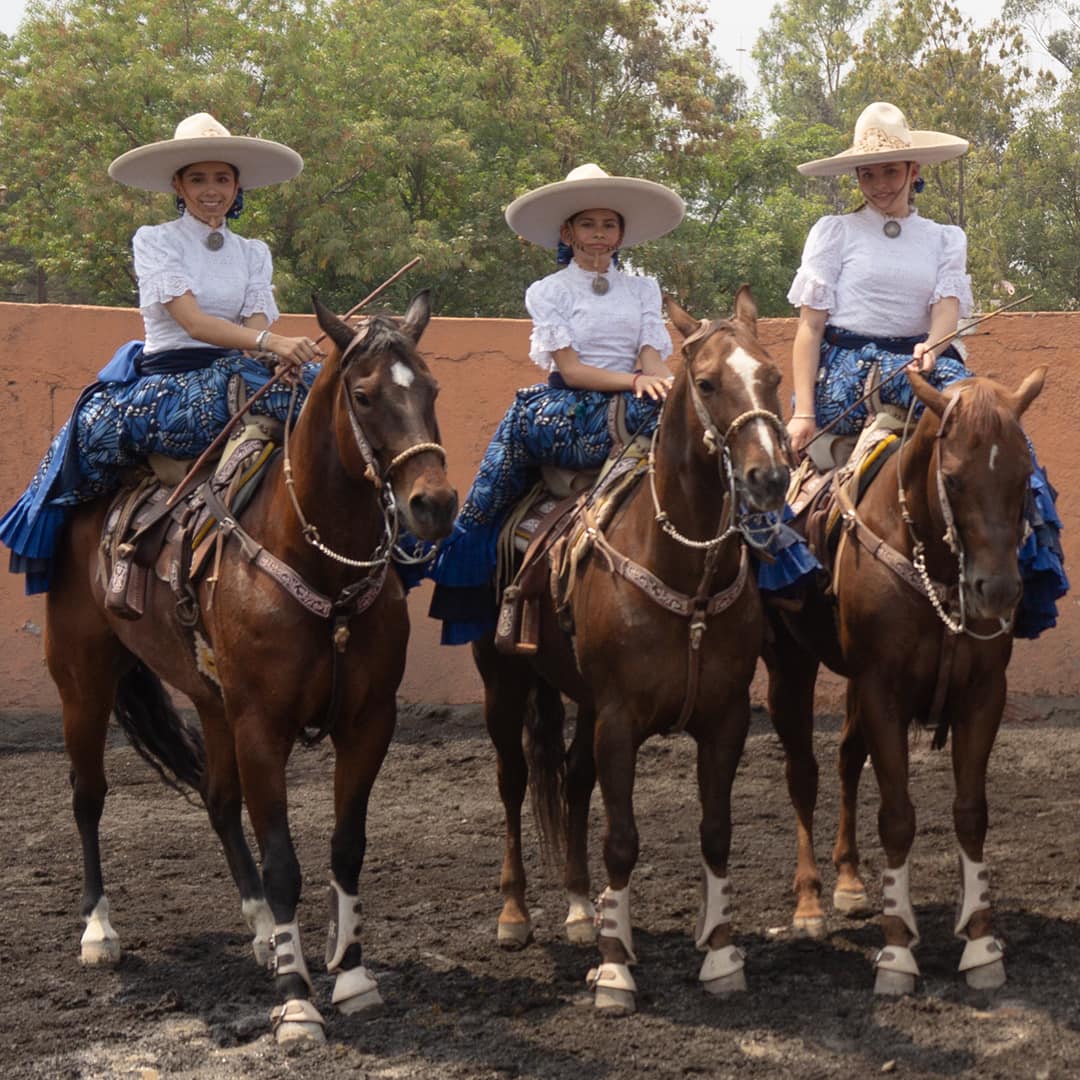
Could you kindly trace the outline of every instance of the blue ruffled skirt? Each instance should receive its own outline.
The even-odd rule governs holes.
[[[1064,569],[1064,554],[1060,541],[1061,521],[1056,510],[1056,494],[1029,441],[1033,467],[1026,518],[1032,530],[1017,554],[1024,587],[1015,622],[1015,637],[1035,638],[1044,630],[1057,625],[1057,601],[1066,594],[1070,585]],[[911,352],[892,352],[872,342],[851,347],[831,343],[823,341],[815,391],[816,421],[821,428],[846,411],[866,392],[866,384],[874,366],[878,367],[883,385],[879,395],[884,403],[908,409],[914,397],[908,378],[901,376],[884,381],[911,362]],[[933,370],[924,377],[937,389],[974,375],[955,353],[949,352],[939,357]],[[869,418],[869,403],[864,403],[832,428],[833,434],[856,435]],[[915,416],[921,415],[922,405],[916,402]]]
[[[443,622],[442,644],[466,644],[494,630],[496,614],[495,577],[498,538],[507,512],[535,481],[537,468],[544,463],[575,470],[600,468],[610,453],[613,441],[608,422],[613,395],[603,391],[579,391],[540,384],[520,390],[496,431],[481,462],[476,479],[460,511],[452,534],[442,543],[431,573],[436,585],[429,614]],[[759,584],[766,589],[787,590],[820,566],[800,537],[784,525],[775,531],[768,549],[772,562],[759,561]],[[658,404],[625,391],[627,429],[638,434],[652,435],[660,412]]]
[[[241,374],[249,396],[266,384],[271,374],[260,362],[240,352],[228,351],[211,358],[206,366],[192,370],[157,373],[120,381],[99,381],[83,390],[70,417],[57,434],[25,492],[0,520],[0,540],[11,549],[9,570],[26,575],[26,594],[45,592],[49,588],[57,542],[71,508],[117,489],[123,471],[153,452],[180,459],[196,458],[213,440],[229,420],[227,386],[232,375]],[[280,384],[254,405],[252,412],[284,420],[288,416],[291,388]],[[120,350],[101,373],[103,379],[132,376],[131,359],[140,351],[131,343]],[[301,405],[318,372],[319,364],[305,364],[296,398]]]

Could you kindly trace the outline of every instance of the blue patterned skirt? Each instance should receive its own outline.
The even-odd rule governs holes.
[[[815,411],[818,427],[823,427],[851,407],[868,390],[868,379],[876,366],[883,384],[879,395],[883,403],[908,409],[914,397],[909,380],[904,375],[891,376],[911,362],[911,350],[921,338],[872,341],[829,326],[822,344],[815,391]],[[1029,442],[1033,466],[1027,513],[1031,533],[1019,551],[1019,562],[1024,588],[1015,623],[1015,637],[1034,638],[1057,623],[1057,602],[1069,589],[1060,537],[1062,525],[1056,509],[1056,490],[1052,487]],[[952,348],[942,355],[925,378],[938,390],[958,380],[974,376]],[[869,401],[857,407],[831,430],[837,435],[856,435],[871,417]],[[916,402],[915,417],[921,415],[922,405]]]
[[[431,575],[437,583],[429,614],[443,622],[442,643],[463,644],[478,639],[493,629],[496,616],[496,600],[493,581],[497,562],[497,541],[507,512],[535,481],[539,465],[548,464],[575,470],[600,468],[612,450],[613,439],[609,419],[614,395],[608,392],[575,390],[540,384],[520,390],[493,436],[450,536],[442,542]],[[818,562],[794,531],[783,527],[769,550],[773,560],[760,564],[759,582],[766,588],[785,589],[803,576],[818,569]],[[659,417],[659,405],[651,399],[624,392],[626,407],[625,424],[630,433],[652,435]]]
[[[153,452],[180,459],[196,458],[222,430],[229,418],[227,387],[232,375],[242,375],[249,397],[267,382],[271,374],[262,363],[238,351],[211,353],[206,365],[192,370],[154,373],[124,381],[99,381],[83,390],[70,418],[58,432],[24,494],[0,520],[0,539],[11,549],[10,571],[26,574],[26,594],[48,591],[52,573],[52,562],[60,532],[71,508],[117,489],[124,470]],[[284,420],[288,414],[291,388],[280,384],[254,405],[252,412]],[[318,363],[305,364],[296,401],[302,403],[319,370]]]

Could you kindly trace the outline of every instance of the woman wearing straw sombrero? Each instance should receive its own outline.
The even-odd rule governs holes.
[[[239,375],[249,396],[266,384],[272,371],[256,354],[287,365],[298,380],[297,399],[302,402],[318,370],[319,349],[310,338],[281,336],[268,329],[279,314],[273,295],[271,255],[265,243],[230,232],[227,221],[240,215],[245,190],[287,181],[300,173],[304,162],[293,149],[270,140],[234,135],[209,114],[199,113],[180,122],[172,138],[130,150],[111,162],[109,176],[125,185],[174,195],[179,216],[163,224],[142,227],[134,234],[133,249],[146,340],[123,346],[78,400],[71,418],[58,433],[25,493],[0,521],[0,539],[11,548],[10,570],[26,574],[27,593],[48,591],[56,540],[69,508],[117,488],[122,471],[152,452],[179,459],[197,457],[223,428],[229,417],[228,384]],[[290,385],[279,385],[257,402],[251,411],[284,419],[289,412]]]
[[[613,395],[624,396],[628,430],[651,434],[672,379],[664,362],[673,349],[662,313],[660,288],[653,278],[626,273],[618,266],[618,250],[663,236],[681,223],[685,204],[675,192],[650,180],[609,175],[593,163],[573,169],[564,180],[547,184],[516,199],[506,210],[506,221],[519,236],[555,251],[563,268],[532,284],[524,300],[533,322],[529,356],[548,376],[547,382],[520,390],[493,436],[451,536],[442,543],[432,574],[437,584],[430,613],[443,621],[443,643],[453,645],[475,640],[495,626],[493,580],[496,564],[496,541],[507,511],[532,483],[543,463],[571,469],[599,468],[613,447],[608,418]]]
[[[923,218],[914,207],[914,196],[922,187],[921,167],[954,159],[968,151],[968,141],[939,131],[910,129],[904,113],[891,103],[874,102],[857,119],[852,146],[835,155],[798,166],[803,175],[828,177],[853,172],[865,202],[852,213],[822,217],[811,229],[788,298],[801,312],[793,347],[794,407],[788,429],[794,449],[800,452],[826,423],[834,436],[856,436],[869,418],[869,405],[857,405],[872,374],[878,376],[880,403],[907,410],[914,396],[907,378],[890,376],[910,365],[938,389],[972,375],[955,346],[932,346],[956,330],[960,319],[972,313],[973,299],[967,267],[967,239],[962,229]],[[1025,589],[1016,621],[1016,636],[1033,637],[1056,622],[1056,600],[1067,591],[1053,491],[1043,470],[1034,462],[1031,521],[1033,530],[1019,557]]]

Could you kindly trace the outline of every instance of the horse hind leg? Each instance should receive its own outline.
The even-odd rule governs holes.
[[[838,754],[838,769],[840,784],[840,812],[833,854],[833,863],[838,877],[833,895],[833,905],[836,912],[853,918],[872,914],[866,887],[859,873],[860,858],[856,831],[858,791],[860,780],[868,754],[865,742],[851,718],[850,709],[843,726]]]
[[[566,816],[566,854],[564,882],[569,898],[569,910],[564,925],[568,941],[576,945],[593,945],[596,941],[596,910],[591,898],[591,886],[588,862],[588,812],[596,777],[592,743],[596,719],[591,706],[579,705],[573,738],[567,756],[565,788]]]

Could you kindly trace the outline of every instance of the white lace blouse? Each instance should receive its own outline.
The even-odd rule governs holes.
[[[592,291],[592,283],[596,275],[571,262],[569,266],[533,283],[526,292],[525,303],[533,322],[529,356],[536,364],[548,372],[555,367],[553,352],[567,346],[575,350],[583,363],[603,369],[630,372],[635,369],[639,352],[645,346],[653,346],[664,360],[672,352],[672,342],[661,312],[661,293],[655,278],[629,275],[612,266],[603,276],[609,281],[609,291],[601,296]]]
[[[915,211],[898,221],[902,229],[898,237],[889,238],[882,231],[886,218],[869,205],[854,213],[820,218],[813,226],[806,240],[801,264],[787,297],[792,304],[827,311],[830,325],[867,336],[913,337],[928,332],[932,306],[945,297],[959,298],[961,318],[970,314],[973,306],[970,278],[966,270],[967,239],[962,229],[921,218]]]
[[[145,352],[149,354],[178,348],[203,347],[207,344],[189,336],[163,305],[189,291],[205,313],[239,324],[250,315],[262,312],[272,324],[279,316],[272,289],[272,259],[268,248],[263,241],[239,237],[224,225],[218,230],[224,237],[223,247],[214,252],[205,245],[206,236],[213,230],[187,213],[162,225],[139,227],[133,239],[134,261],[139,287],[140,307],[145,329]]]

